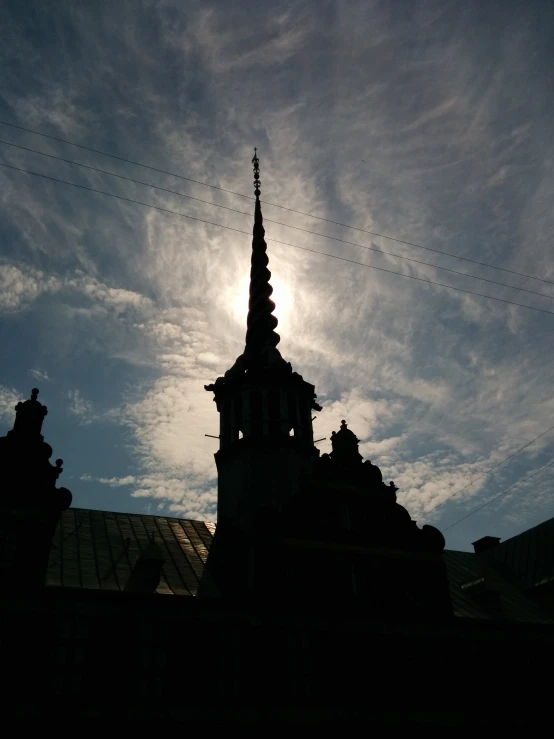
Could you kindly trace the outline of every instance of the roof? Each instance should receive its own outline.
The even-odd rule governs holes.
[[[194,596],[198,594],[200,580],[205,574],[205,565],[217,524],[168,517],[98,511],[72,508],[63,512],[56,530],[51,551],[46,581],[47,586],[123,591],[140,554],[148,545],[153,535],[164,556],[161,578],[156,593]],[[455,617],[493,621],[499,615],[487,609],[476,595],[491,591],[500,594],[502,602],[502,617],[508,620],[531,623],[553,623],[515,584],[509,582],[482,557],[471,553],[446,550],[444,555],[449,577],[451,596]]]
[[[487,551],[487,555],[493,558],[495,562],[500,563],[511,570],[525,588],[536,587],[554,580],[554,517],[501,543]]]
[[[549,624],[553,623],[532,600],[527,597],[518,586],[504,577],[481,556],[474,553],[446,550],[444,556],[449,578],[450,592],[454,613],[456,617],[486,620],[494,620],[500,615],[493,609],[485,607],[483,596],[490,593],[500,595],[502,619],[519,622]]]
[[[157,592],[161,594],[188,595],[197,595],[200,580],[202,576],[216,524],[158,516],[129,514],[71,508],[62,513],[53,539],[46,579],[46,586],[54,586],[123,591],[140,554],[150,544],[152,533],[164,556],[162,574]]]

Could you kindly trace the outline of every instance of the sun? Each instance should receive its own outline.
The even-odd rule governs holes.
[[[289,325],[293,306],[293,297],[292,292],[286,283],[277,278],[272,277],[270,283],[274,289],[271,298],[276,304],[274,314],[278,319],[279,323],[277,331],[281,331],[286,330]],[[246,320],[248,312],[249,288],[249,278],[245,278],[238,283],[233,302],[233,313],[236,319],[242,326],[246,326]]]

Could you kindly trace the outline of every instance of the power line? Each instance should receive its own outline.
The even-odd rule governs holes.
[[[479,293],[462,288],[437,282],[412,275],[400,273],[387,269],[370,265],[336,255],[297,245],[271,238],[266,238],[270,242],[292,247],[301,250],[371,269],[403,277],[425,283],[504,303],[513,305],[548,314],[554,315],[554,311],[549,310]],[[246,235],[251,236],[250,232],[210,221],[151,204],[71,182],[40,173],[35,172],[0,162],[0,166],[84,190],[100,194],[174,215]]]
[[[267,218],[263,218],[266,222],[275,224],[349,245],[364,249],[395,258],[401,259],[473,279],[547,298],[554,299],[554,296],[508,284],[471,274],[429,263],[402,255],[395,254],[384,250],[331,236]],[[165,188],[143,181],[121,175],[89,165],[71,160],[10,142],[0,140],[0,144],[8,145],[26,151],[81,167],[103,174],[175,195],[205,204],[250,217],[251,213],[238,210],[234,208],[191,196],[187,194]]]
[[[489,264],[436,249],[376,232],[346,224],[268,201],[262,200],[261,202],[267,205],[342,227],[354,230],[416,248],[422,249],[504,272],[554,285],[552,281]],[[255,199],[251,196],[225,188],[200,181],[172,172],[148,165],[80,144],[8,122],[0,120],[0,124],[4,125],[55,141],[74,146],[93,153],[107,156],[120,161],[137,166],[213,189],[251,200]]]
[[[554,459],[551,462],[533,473],[523,480],[518,482],[486,502],[469,513],[444,529],[442,529],[442,533],[455,526],[464,520],[468,518],[491,503],[509,492],[520,485],[524,483],[553,465],[554,465]]]
[[[426,518],[429,514],[469,487],[475,482],[487,475],[528,447],[536,441],[554,429],[554,425],[514,452],[494,466],[485,472],[471,480],[464,486],[453,493],[445,499],[426,512],[422,518]]]

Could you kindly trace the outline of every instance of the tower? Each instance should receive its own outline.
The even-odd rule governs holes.
[[[318,451],[313,444],[312,410],[322,410],[317,403],[313,385],[303,380],[282,357],[277,347],[281,337],[275,331],[278,322],[273,313],[276,304],[271,300],[272,291],[260,199],[259,161],[256,150],[253,159],[255,204],[246,338],[244,351],[229,370],[205,389],[213,392],[220,416],[220,447],[215,456],[218,473],[218,529],[230,526],[246,535],[253,533],[258,522],[279,514],[297,492],[303,478],[310,473]]]
[[[6,436],[0,438],[0,467],[2,471],[2,486],[0,494],[0,583],[2,587],[11,589],[41,587],[44,581],[52,539],[61,511],[71,506],[72,495],[68,489],[56,487],[56,482],[62,471],[63,460],[57,459],[54,467],[49,460],[52,454],[52,447],[45,442],[41,433],[43,420],[47,414],[47,408],[38,401],[38,390],[33,388],[31,398],[15,406],[16,416],[13,428]]]
[[[328,597],[329,588],[380,618],[444,619],[452,614],[443,558],[444,536],[431,525],[419,529],[407,510],[397,502],[395,483],[384,484],[380,469],[359,454],[358,439],[343,420],[340,430],[331,434],[332,452],[321,456],[313,444],[312,410],[320,410],[313,387],[294,371],[276,348],[280,340],[275,316],[260,200],[259,159],[254,155],[255,208],[250,279],[250,293],[245,348],[230,370],[205,389],[213,392],[220,416],[220,447],[215,456],[218,473],[218,523],[207,567],[223,595],[249,594],[275,601],[276,595],[286,595],[282,603],[317,604]]]

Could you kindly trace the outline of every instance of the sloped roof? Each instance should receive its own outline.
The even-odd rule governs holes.
[[[200,580],[203,575],[216,524],[168,517],[108,512],[82,509],[67,509],[62,515],[54,536],[46,579],[47,586],[68,587],[123,591],[141,552],[146,548],[152,535],[164,554],[164,563],[157,593],[194,596],[198,594]],[[444,555],[449,577],[452,601],[455,617],[493,621],[495,615],[478,604],[472,595],[472,585],[485,583],[487,587],[500,593],[502,600],[502,616],[509,620],[531,623],[552,623],[533,602],[528,599],[517,586],[508,582],[480,556],[468,552],[446,551]]]
[[[554,580],[554,517],[505,541],[487,551],[487,555],[511,570],[525,588],[537,587]]]
[[[527,598],[519,587],[505,578],[481,556],[474,553],[446,550],[444,556],[449,578],[450,592],[454,613],[457,617],[489,620],[493,620],[499,616],[480,605],[473,594],[487,590],[498,593],[501,599],[501,614],[503,619],[519,622],[552,624],[553,623],[534,602]]]
[[[129,514],[70,508],[63,512],[53,539],[45,585],[54,586],[123,591],[141,552],[145,549],[152,535],[165,556],[162,575],[157,591],[161,594],[196,595],[215,528],[215,524],[157,516]]]

